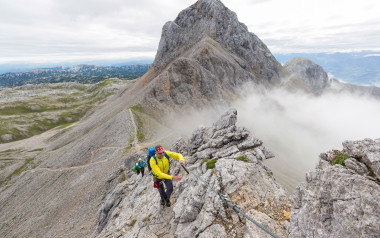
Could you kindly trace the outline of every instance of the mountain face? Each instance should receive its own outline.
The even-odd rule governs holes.
[[[301,80],[308,84],[312,88],[312,92],[317,95],[328,92],[333,93],[352,93],[362,95],[371,95],[376,97],[380,97],[380,88],[372,86],[362,86],[351,84],[345,83],[337,80],[333,78],[329,78],[327,74],[323,68],[310,60],[305,58],[301,58],[297,57],[292,59],[287,62],[284,66],[287,70]]]
[[[175,20],[166,23],[163,28],[160,42],[156,57],[149,71],[138,84],[138,88],[145,88],[141,92],[144,96],[144,105],[149,105],[153,107],[165,107],[169,110],[190,107],[197,107],[216,102],[229,102],[240,94],[241,86],[245,83],[251,83],[256,87],[263,87],[270,88],[284,84],[303,88],[307,88],[303,82],[297,79],[283,80],[290,75],[277,61],[262,41],[252,33],[250,33],[245,25],[239,22],[236,15],[217,0],[200,0],[181,12]]]
[[[231,53],[243,59],[242,66],[243,68],[253,72],[260,72],[264,65],[267,70],[265,77],[269,78],[278,77],[281,70],[277,62],[263,42],[255,35],[249,32],[246,26],[238,21],[236,14],[228,9],[218,0],[200,0],[193,5],[179,13],[178,17],[173,21],[167,22],[163,27],[161,39],[156,57],[152,65],[155,69],[159,69],[192,47],[201,40],[206,37],[211,38]]]

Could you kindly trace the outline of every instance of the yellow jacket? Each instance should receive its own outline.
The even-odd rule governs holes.
[[[152,175],[158,179],[168,179],[172,180],[173,178],[173,176],[168,174],[169,170],[169,161],[164,155],[162,159],[160,159],[158,158],[156,154],[155,156],[157,160],[157,165],[155,159],[152,157],[151,156],[150,162],[150,166],[152,169]],[[179,153],[177,153],[169,151],[165,151],[165,152],[169,157],[170,158],[174,159],[178,159],[181,161],[185,161],[183,156]]]

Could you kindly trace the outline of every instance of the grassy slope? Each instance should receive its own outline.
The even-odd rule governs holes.
[[[32,96],[21,98],[25,100],[10,101],[1,103],[0,110],[0,143],[3,143],[27,138],[41,133],[58,126],[65,127],[79,120],[92,108],[103,101],[114,92],[118,88],[109,88],[110,85],[114,83],[113,80],[106,80],[94,85],[70,84],[50,84],[44,85],[37,89],[26,89],[22,87],[15,88],[13,92],[14,94],[26,92],[27,93],[31,92]],[[33,90],[41,91],[41,96],[33,94]],[[49,90],[57,93],[45,96]],[[128,83],[123,81],[118,83],[123,84]]]

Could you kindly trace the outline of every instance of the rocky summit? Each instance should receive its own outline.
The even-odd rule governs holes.
[[[256,87],[270,88],[281,85],[287,85],[293,88],[309,88],[304,82],[290,75],[277,61],[263,42],[255,35],[249,32],[246,26],[238,21],[236,14],[223,5],[219,0],[200,0],[180,13],[174,21],[167,22],[163,28],[158,50],[155,59],[148,72],[136,86],[136,90],[141,89],[140,93],[145,105],[149,105],[154,108],[175,109],[190,107],[197,107],[217,102],[229,102],[241,94],[241,88],[244,83],[251,83]]]
[[[180,12],[176,19],[165,24],[162,30],[162,34],[157,54],[154,62],[152,65],[155,69],[159,69],[191,48],[203,39],[208,37],[219,44],[226,52],[231,53],[242,58],[241,65],[244,69],[260,72],[260,68],[267,67],[267,71],[265,76],[270,78],[279,76],[280,68],[276,60],[262,41],[255,35],[249,32],[246,26],[238,21],[237,15],[224,6],[222,2],[218,0],[200,0],[188,8]],[[273,73],[270,76],[269,72]]]
[[[186,175],[180,182],[174,182],[174,192],[171,198],[172,207],[168,208],[160,206],[160,197],[157,189],[153,188],[153,181],[150,175],[143,177],[130,172],[127,180],[121,183],[103,199],[103,204],[98,212],[99,221],[96,236],[103,237],[265,237],[266,233],[224,204],[217,194],[204,184],[198,177],[206,181],[217,191],[225,195],[242,210],[254,219],[282,237],[287,237],[289,226],[289,218],[291,206],[291,202],[287,193],[274,179],[270,170],[263,164],[263,160],[274,157],[260,140],[251,136],[247,130],[235,125],[237,118],[237,111],[233,109],[226,113],[210,127],[201,127],[195,130],[187,141],[179,137],[170,150],[183,153],[187,162],[187,167],[191,174],[187,175],[177,161],[172,161],[172,175]],[[129,166],[135,162],[138,157],[145,157],[145,153],[133,154],[124,162]]]

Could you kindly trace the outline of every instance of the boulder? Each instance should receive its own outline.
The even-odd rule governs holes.
[[[380,139],[374,140],[367,139],[362,141],[346,141],[343,143],[344,151],[332,151],[325,153],[320,156],[320,161],[315,171],[307,174],[306,179],[306,183],[301,184],[297,189],[294,205],[291,215],[291,222],[290,237],[335,237],[339,238],[348,237],[378,237],[380,233],[380,186],[379,179],[376,168],[379,159]],[[343,165],[336,163],[336,157],[345,158]]]

